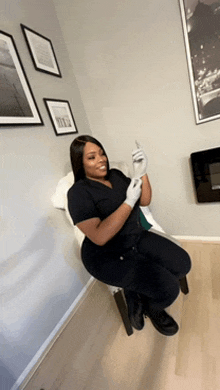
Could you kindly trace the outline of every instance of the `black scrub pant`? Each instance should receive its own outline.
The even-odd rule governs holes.
[[[123,249],[123,245],[117,248],[110,248],[107,250],[103,250],[101,256],[99,252],[95,253],[90,253],[89,260],[85,250],[82,256],[83,262],[88,271],[92,275],[97,279],[107,284],[124,288],[125,291],[132,291],[141,295],[148,303],[149,307],[161,310],[171,305],[177,297],[180,291],[179,280],[185,276],[189,271],[191,267],[191,263],[190,258],[187,252],[175,243],[164,237],[149,231],[143,231],[133,246],[129,249]]]

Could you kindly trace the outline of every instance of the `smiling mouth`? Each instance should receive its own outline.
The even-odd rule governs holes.
[[[103,166],[99,167],[100,170],[106,170],[106,165],[101,165]]]

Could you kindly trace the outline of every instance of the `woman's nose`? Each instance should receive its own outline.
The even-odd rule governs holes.
[[[106,161],[106,156],[102,155],[101,154],[99,161],[101,162]]]

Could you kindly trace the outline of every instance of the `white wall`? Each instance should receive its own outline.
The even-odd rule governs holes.
[[[139,0],[135,1],[105,0],[87,1],[54,0],[63,33],[88,118],[92,134],[103,143],[111,160],[125,159],[131,165],[131,152],[135,145],[134,140],[138,139],[145,149],[149,158],[149,175],[153,189],[153,198],[151,206],[155,217],[168,233],[178,235],[219,236],[219,203],[207,204],[197,204],[194,192],[189,163],[189,157],[192,152],[219,146],[220,141],[219,120],[197,125],[195,122],[186,59],[178,0],[151,1]]]
[[[0,0],[1,14],[1,30],[13,36],[38,106],[44,122],[44,126],[24,126],[0,127],[0,174],[1,180],[0,205],[0,257],[1,273],[0,280],[1,326],[0,389],[8,390],[25,368],[87,283],[89,276],[79,261],[74,249],[73,229],[65,219],[64,212],[53,209],[50,199],[60,178],[70,171],[69,154],[69,146],[75,136],[74,134],[56,137],[43,101],[43,97],[69,100],[79,132],[90,133],[89,126],[60,28],[52,1],[32,0]],[[43,35],[51,39],[62,74],[62,79],[35,70],[21,30],[20,23],[24,24]]]

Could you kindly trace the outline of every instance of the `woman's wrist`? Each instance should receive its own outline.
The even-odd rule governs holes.
[[[123,204],[127,205],[129,208],[133,209],[134,205],[134,202],[128,199],[126,199]]]

